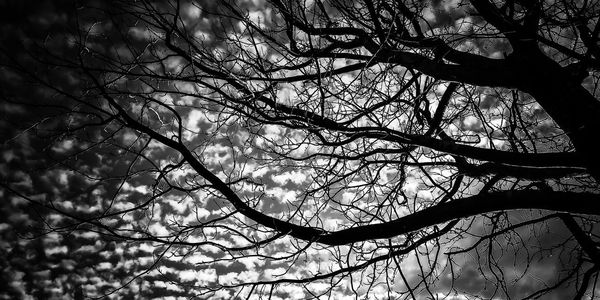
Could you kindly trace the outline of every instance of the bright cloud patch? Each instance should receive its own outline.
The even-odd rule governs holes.
[[[283,185],[287,183],[287,182],[291,182],[295,184],[301,184],[307,179],[307,175],[305,172],[301,171],[288,171],[290,172],[285,172],[280,174],[274,175],[271,176],[272,180],[276,183]]]

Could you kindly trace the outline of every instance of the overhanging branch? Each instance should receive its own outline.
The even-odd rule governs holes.
[[[510,191],[491,193],[485,193],[470,197],[458,199],[428,208],[389,222],[355,227],[333,232],[327,232],[321,228],[299,225],[269,216],[251,207],[238,196],[229,186],[203,165],[185,145],[161,135],[155,131],[132,118],[118,104],[113,98],[109,96],[101,85],[96,80],[96,84],[102,93],[104,98],[117,110],[125,123],[132,128],[148,135],[154,139],[179,152],[195,171],[204,178],[230,202],[241,214],[261,225],[289,235],[299,239],[331,245],[342,245],[362,241],[377,239],[390,238],[449,221],[496,211],[523,209],[540,209],[580,214],[600,215],[600,208],[597,204],[600,200],[600,195],[588,193],[541,191]]]
[[[332,245],[347,244],[367,240],[389,238],[449,221],[497,211],[524,209],[538,209],[590,215],[600,215],[600,205],[597,205],[600,200],[600,194],[585,193],[563,192],[528,190],[530,191],[510,191],[490,193],[485,193],[470,197],[458,199],[431,207],[392,221],[384,223],[361,226],[324,234],[316,241]]]

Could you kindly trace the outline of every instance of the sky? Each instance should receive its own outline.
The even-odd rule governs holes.
[[[440,231],[446,223],[392,238],[335,246],[304,241],[262,226],[240,213],[189,164],[182,162],[182,154],[108,116],[117,112],[106,98],[114,99],[130,116],[167,138],[181,141],[202,164],[252,207],[275,218],[330,231],[393,220],[437,204],[452,187],[460,174],[449,155],[422,146],[400,154],[403,144],[384,139],[357,138],[340,146],[325,144],[346,139],[347,135],[322,129],[320,138],[298,120],[282,118],[266,125],[261,119],[281,116],[256,101],[247,106],[233,100],[254,101],[241,90],[272,97],[277,103],[320,114],[355,127],[375,126],[417,135],[425,129],[419,110],[434,114],[450,84],[398,66],[379,64],[336,75],[304,80],[283,80],[276,84],[254,79],[267,67],[305,63],[277,51],[274,45],[285,40],[283,33],[272,33],[271,40],[258,34],[256,27],[267,31],[283,24],[275,9],[262,1],[240,1],[239,8],[249,11],[244,22],[209,13],[223,8],[205,2],[181,4],[179,25],[187,34],[190,57],[204,65],[220,70],[236,83],[204,75],[201,65],[194,65],[179,57],[168,56],[163,41],[167,33],[144,22],[155,20],[152,13],[137,20],[111,12],[105,4],[89,2],[102,9],[79,9],[47,1],[38,6],[7,4],[15,14],[0,25],[9,46],[4,46],[0,74],[2,84],[0,166],[0,261],[2,274],[0,298],[207,299],[519,299],[560,282],[573,268],[591,266],[581,262],[581,251],[564,225],[545,211],[527,210],[492,213],[462,219],[445,235],[413,247],[416,242]],[[469,146],[504,151],[562,151],[569,148],[565,135],[529,95],[505,89],[460,85],[450,100],[442,122],[445,134]],[[490,32],[462,1],[433,1],[421,7],[420,29],[431,35],[467,36],[452,44],[456,49],[502,60],[510,49],[502,38],[465,38]],[[351,67],[357,60],[336,57],[325,60],[311,60],[301,67],[270,72],[272,78],[296,78],[334,68]],[[464,178],[454,198],[476,195],[491,178]],[[560,178],[552,182],[556,189],[582,191],[591,185],[589,177]],[[496,189],[525,188],[533,181],[508,178],[496,183]],[[572,281],[543,298],[562,299],[574,293]],[[535,138],[518,145],[509,137],[511,131],[521,137],[530,134]],[[300,32],[294,33],[300,48],[314,42]],[[528,132],[519,129],[514,118],[515,108],[527,124]],[[540,218],[537,223],[494,235],[505,228]],[[396,95],[396,100],[367,114],[363,111]],[[254,107],[264,107],[265,116],[260,116]],[[592,77],[583,83],[593,89]],[[175,44],[187,42],[180,35]],[[83,61],[87,70],[76,67]],[[584,224],[593,226],[593,217]]]

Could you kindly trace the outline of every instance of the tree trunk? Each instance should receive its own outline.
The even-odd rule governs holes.
[[[587,169],[596,180],[600,182],[600,158],[596,141],[600,130],[600,102],[588,91],[581,85],[580,81],[575,78],[562,67],[538,50],[528,55],[520,55],[511,58],[513,64],[521,83],[520,89],[532,95],[537,101],[569,137],[576,149],[585,161]]]

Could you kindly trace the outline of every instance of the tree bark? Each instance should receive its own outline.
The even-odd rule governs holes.
[[[581,156],[588,171],[596,180],[600,182],[600,158],[597,141],[600,131],[600,102],[580,84],[580,80],[575,79],[562,67],[539,50],[535,50],[525,54],[516,55],[509,60],[519,78],[519,88],[533,96],[536,100],[560,127],[571,140],[576,150]]]

